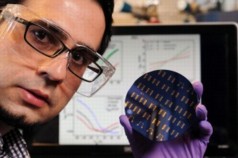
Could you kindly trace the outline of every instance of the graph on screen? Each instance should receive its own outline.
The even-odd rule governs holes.
[[[195,34],[193,35],[135,35],[131,36],[127,35],[113,35],[111,43],[103,56],[115,66],[116,72],[107,84],[96,94],[93,97],[89,98],[84,97],[77,94],[73,97],[64,110],[60,113],[59,128],[59,143],[66,145],[85,145],[94,144],[117,145],[121,145],[128,144],[124,131],[119,122],[119,116],[124,114],[124,101],[127,92],[135,80],[143,74],[150,71],[161,69],[173,70],[180,73],[186,77],[191,81],[200,80],[201,75],[200,70],[200,36]]]

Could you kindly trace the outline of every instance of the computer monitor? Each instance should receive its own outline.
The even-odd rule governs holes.
[[[179,25],[152,25],[130,26],[114,26],[112,39],[104,55],[117,69],[115,74],[103,88],[91,98],[84,97],[76,94],[57,118],[45,125],[40,127],[38,132],[34,135],[31,150],[33,154],[64,154],[73,153],[76,155],[102,155],[106,153],[110,157],[118,155],[130,154],[131,151],[123,130],[119,123],[119,116],[124,113],[124,102],[126,94],[130,87],[136,79],[145,73],[153,70],[164,69],[176,71],[182,74],[192,82],[197,81],[202,81],[204,88],[204,92],[202,98],[202,103],[208,108],[208,119],[213,125],[214,131],[207,149],[206,155],[212,156],[219,155],[235,155],[238,142],[238,137],[237,72],[237,24],[228,22],[226,23],[203,23]]]

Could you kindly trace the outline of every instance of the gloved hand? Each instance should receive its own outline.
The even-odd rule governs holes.
[[[120,117],[120,122],[124,129],[127,137],[131,146],[133,154],[135,158],[202,158],[205,152],[211,135],[213,131],[211,124],[207,120],[207,111],[204,105],[200,104],[196,108],[196,115],[199,121],[197,130],[174,140],[162,142],[154,142],[147,139],[133,130],[127,117],[128,116],[122,115]],[[203,90],[203,85],[199,82],[195,82],[193,85],[194,88],[199,97],[201,97]]]

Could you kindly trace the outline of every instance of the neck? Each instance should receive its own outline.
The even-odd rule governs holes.
[[[0,134],[3,135],[4,135],[12,129],[13,129],[13,127],[8,125],[0,120]]]

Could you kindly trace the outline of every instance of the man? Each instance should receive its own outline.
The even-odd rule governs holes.
[[[114,73],[114,67],[101,56],[106,48],[110,39],[111,32],[110,31],[112,19],[113,4],[112,0],[24,0],[1,0],[0,4],[2,8],[0,23],[0,84],[0,157],[30,157],[25,142],[17,128],[25,127],[43,123],[53,118],[63,109],[74,93],[78,92],[84,95],[90,96],[99,90]],[[143,139],[138,137],[131,128],[127,118],[121,115],[120,119],[122,124],[131,143],[134,155],[137,158],[157,157],[164,156],[172,149],[179,148],[179,152],[194,156],[197,152],[193,150],[186,150],[184,144],[190,147],[200,149],[200,145],[196,144],[202,142],[202,151],[197,154],[197,158],[203,156],[208,141],[212,131],[210,124],[206,121],[201,132],[203,136],[190,140],[179,140],[175,146],[172,142],[160,144],[152,144]],[[206,120],[206,109],[202,108],[196,108],[201,110],[202,115],[201,120]],[[134,142],[143,143],[148,143],[145,150],[141,150],[141,146],[137,146]]]

